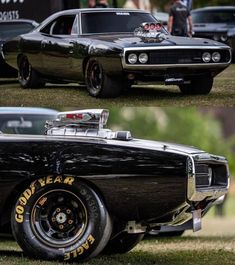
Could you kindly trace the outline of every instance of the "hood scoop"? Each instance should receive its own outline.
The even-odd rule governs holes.
[[[137,37],[141,38],[142,41],[146,43],[159,43],[165,40],[167,36],[166,35],[163,31],[163,27],[161,23],[145,22],[143,23],[142,23],[140,27],[135,29],[134,34]]]

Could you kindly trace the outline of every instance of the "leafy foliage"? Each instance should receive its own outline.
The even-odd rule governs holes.
[[[197,108],[156,108],[152,107],[148,108],[131,108],[111,109],[110,121],[109,123],[114,130],[131,130],[133,136],[139,138],[180,143],[183,144],[195,146],[210,153],[226,156],[230,162],[230,169],[234,172],[235,168],[232,147],[229,141],[223,138],[222,133],[221,124],[210,114],[201,113]]]

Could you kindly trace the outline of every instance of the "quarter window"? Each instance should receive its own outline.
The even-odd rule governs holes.
[[[75,21],[76,15],[68,15],[66,16],[62,16],[54,20],[44,27],[41,31],[43,33],[51,35],[71,35],[73,27]]]

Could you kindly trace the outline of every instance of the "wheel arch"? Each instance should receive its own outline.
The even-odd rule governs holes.
[[[83,70],[83,75],[85,79],[85,73],[87,64],[91,57],[87,56],[89,57],[85,57],[83,61],[83,65],[82,63],[83,67],[82,68]]]
[[[11,217],[11,212],[16,202],[19,197],[29,186],[33,181],[39,179],[43,177],[46,177],[46,175],[44,176],[40,176],[34,179],[29,179],[23,180],[15,186],[13,188],[10,192],[5,201],[4,205],[2,209],[1,218],[1,225],[3,225],[9,222]],[[108,207],[107,200],[106,202],[105,196],[103,193],[95,183],[87,179],[85,176],[73,175],[76,179],[86,184],[92,188],[98,196],[99,196],[110,214],[110,210]],[[71,174],[62,174],[68,176]]]
[[[21,59],[24,57],[25,57],[25,55],[21,53],[19,55],[18,53],[17,60],[17,64],[19,70],[19,68]]]

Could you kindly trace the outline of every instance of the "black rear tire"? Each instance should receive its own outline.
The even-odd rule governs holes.
[[[88,91],[90,95],[94,97],[109,98],[113,98],[119,96],[121,92],[122,88],[122,83],[121,81],[114,78],[112,78],[106,74],[101,64],[95,59],[90,59],[87,64],[86,66],[85,73],[85,77],[87,88]]]
[[[102,253],[105,254],[109,255],[116,254],[121,254],[129,252],[132,249],[143,239],[144,235],[145,234],[129,234],[126,232],[122,232],[122,233],[118,235],[109,241]]]
[[[43,87],[45,86],[45,82],[40,78],[37,72],[33,69],[26,56],[23,56],[19,61],[19,69],[18,76],[19,82],[22,88],[38,88]]]
[[[204,79],[193,79],[190,84],[185,84],[179,85],[179,88],[182,93],[188,95],[202,95],[209,94],[213,86],[213,78],[209,77],[208,77]]]
[[[100,197],[89,185],[80,181],[73,177],[59,176],[50,176],[35,181],[20,195],[12,212],[12,229],[14,237],[25,253],[30,257],[48,260],[70,261],[74,260],[79,261],[83,261],[98,255],[106,245],[110,237],[112,228],[110,218],[105,206]]]

